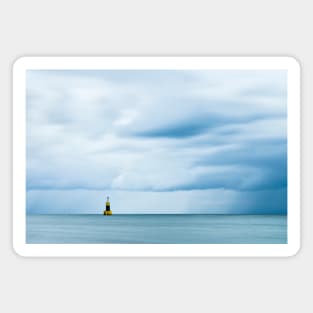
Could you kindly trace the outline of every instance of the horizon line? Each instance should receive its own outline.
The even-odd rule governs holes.
[[[114,213],[116,214],[112,214],[112,216],[115,215],[288,215],[288,213],[229,213],[180,213]],[[102,213],[26,213],[26,215],[99,215],[104,216],[104,214]]]

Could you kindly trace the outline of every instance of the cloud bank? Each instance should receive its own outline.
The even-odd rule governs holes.
[[[27,72],[27,212],[46,213],[96,213],[103,204],[105,196],[110,194],[115,213],[286,213],[287,163],[287,72],[274,70],[216,71],[149,70],[143,71],[128,70],[106,71],[91,71],[37,70]]]

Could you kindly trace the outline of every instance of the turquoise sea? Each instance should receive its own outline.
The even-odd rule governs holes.
[[[26,222],[26,241],[31,244],[42,243],[75,243],[79,244],[106,243],[149,244],[276,244],[287,243],[287,215],[281,215],[114,215],[110,216],[81,214],[83,215],[27,215]]]

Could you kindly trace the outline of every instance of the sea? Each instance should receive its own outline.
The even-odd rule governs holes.
[[[102,215],[90,215],[86,214],[76,215],[26,215],[26,243],[33,244],[148,244],[287,244],[287,215],[178,215],[171,214],[121,215],[106,216]]]

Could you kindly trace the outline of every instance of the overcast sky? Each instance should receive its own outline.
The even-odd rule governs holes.
[[[101,213],[105,206],[106,195],[110,195],[113,213],[222,213],[226,214],[247,213],[287,213],[287,71],[259,70],[253,71],[199,70],[193,71],[137,70],[93,71],[37,70],[27,72],[27,212],[32,213]]]

